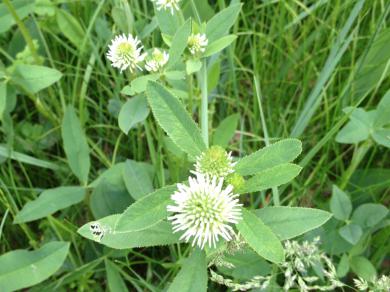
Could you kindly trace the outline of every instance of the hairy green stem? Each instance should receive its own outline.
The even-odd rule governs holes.
[[[206,59],[203,59],[202,69],[201,74],[202,78],[201,91],[201,97],[202,95],[201,102],[201,131],[204,142],[207,148],[209,144],[208,129],[208,98],[207,71],[207,63]]]

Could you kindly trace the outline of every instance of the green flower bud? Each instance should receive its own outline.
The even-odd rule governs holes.
[[[225,177],[230,174],[234,172],[234,164],[232,161],[231,154],[226,152],[222,147],[218,146],[212,146],[198,157],[195,166],[196,169],[195,172],[210,176],[211,177]]]

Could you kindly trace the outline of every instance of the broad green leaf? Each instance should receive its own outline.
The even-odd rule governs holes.
[[[107,281],[108,287],[110,292],[127,292],[128,290],[121,276],[119,271],[117,270],[121,269],[111,261],[107,259],[105,261],[105,265],[107,277]]]
[[[372,137],[377,144],[390,148],[390,129],[377,129],[379,130],[375,130],[372,134]]]
[[[381,127],[385,125],[390,124],[390,90],[386,92],[386,93],[381,100],[377,107],[377,110],[374,125],[376,127]]]
[[[284,163],[286,164],[281,164],[265,170],[258,173],[246,181],[244,188],[243,193],[247,193],[265,190],[270,188],[279,186],[289,182],[295,178],[300,172],[302,168],[298,165],[289,163]]]
[[[68,186],[64,187],[60,187],[46,190],[41,193],[38,198],[32,201],[28,202],[18,214],[15,218],[14,223],[19,223],[28,222],[42,218],[54,213],[59,210],[63,209],[80,202],[84,199],[85,195],[85,190],[83,187],[73,186]]]
[[[332,196],[330,202],[330,209],[336,219],[341,220],[343,221],[348,219],[352,211],[352,204],[350,199],[349,196],[335,185],[333,185]]]
[[[3,114],[6,108],[6,101],[7,89],[7,85],[4,81],[0,81],[0,121],[2,120]]]
[[[353,214],[351,219],[353,223],[360,225],[360,227],[365,228],[373,227],[377,224],[387,216],[389,211],[386,207],[380,204],[368,203],[367,204],[363,204],[356,208]]]
[[[189,75],[199,71],[200,70],[202,66],[202,62],[198,59],[188,59],[186,63],[186,71],[187,75]]]
[[[156,81],[159,77],[159,75],[155,74],[147,74],[149,75],[145,75],[138,77],[131,81],[130,86],[125,86],[120,93],[131,96],[145,92],[147,85],[148,81]]]
[[[227,47],[237,39],[237,36],[235,35],[227,35],[211,43],[207,46],[206,50],[203,55],[203,57],[208,57],[213,55],[221,51]]]
[[[116,224],[115,228],[115,232],[119,233],[122,232],[137,231],[146,229],[158,223],[167,218],[168,214],[167,210],[167,206],[171,201],[171,196],[175,191],[177,187],[173,185],[158,190],[140,199],[128,207],[119,218]]]
[[[179,242],[179,235],[172,232],[172,227],[170,223],[163,221],[147,229],[141,231],[120,233],[113,232],[115,225],[120,215],[111,215],[101,219],[98,221],[104,231],[104,235],[100,241],[92,235],[90,228],[91,222],[86,224],[80,228],[79,227],[78,233],[84,237],[95,241],[112,248],[119,249],[124,249],[140,247],[146,247],[173,244]]]
[[[262,222],[261,218],[243,208],[243,217],[241,221],[236,225],[238,230],[241,234],[250,247],[256,251],[259,255],[270,261],[274,263],[281,263],[284,259],[284,251],[281,243],[278,238],[270,228]]]
[[[170,292],[178,292],[176,291],[185,292],[207,292],[207,283],[208,279],[207,270],[207,264],[205,254],[202,250],[196,248],[192,253],[189,258],[184,261],[180,271],[175,278],[169,287],[167,291]]]
[[[172,68],[180,59],[183,53],[187,46],[187,42],[188,38],[191,33],[191,21],[189,18],[176,32],[172,40],[172,45],[170,46],[169,53],[169,61],[167,65],[167,68]]]
[[[180,22],[179,13],[177,13],[171,14],[170,10],[161,9],[159,10],[155,8],[155,15],[156,15],[159,27],[162,33],[167,35],[172,36],[176,33],[180,26]]]
[[[236,21],[237,18],[241,10],[241,4],[234,4],[224,9],[211,18],[207,23],[206,28],[206,35],[210,43],[211,43],[224,36],[228,33],[230,29]]]
[[[14,70],[11,75],[11,80],[18,85],[28,92],[34,94],[48,87],[59,80],[62,76],[62,73],[57,70],[48,67],[35,65],[17,64]]]
[[[182,104],[166,89],[161,85],[155,82],[149,82],[147,89],[147,94],[148,100],[155,118],[160,125],[176,145],[192,157],[194,158],[201,154],[206,148],[201,136],[200,131],[196,124],[188,114]]]
[[[77,176],[81,183],[86,184],[88,180],[88,178],[90,167],[90,159],[89,152],[90,152],[86,137],[79,120],[73,107],[70,104],[66,109],[63,119],[62,123],[61,130],[65,153],[70,167],[73,173]]]
[[[22,250],[17,250],[11,251],[0,256],[0,291],[5,291],[3,292],[18,290],[38,284],[51,276],[61,267],[67,255],[69,248],[69,243],[57,241],[53,241],[46,244],[34,251]]]
[[[235,131],[237,127],[240,116],[239,114],[234,114],[225,118],[218,126],[215,131],[213,135],[213,143],[214,145],[218,145],[224,148],[226,148],[233,137],[235,133]]]
[[[13,17],[4,3],[0,3],[0,34],[2,34],[11,28],[15,23],[14,17]],[[20,19],[21,19],[25,18],[28,14],[32,13],[34,8],[34,1],[28,0],[12,0],[12,4],[15,9],[16,13]]]
[[[149,114],[149,110],[146,99],[144,95],[139,95],[127,100],[126,102],[122,107],[119,113],[118,120],[118,124],[120,129],[126,134],[128,134],[129,130],[139,123],[145,120]]]
[[[152,181],[148,173],[146,168],[141,165],[142,164],[130,160],[126,160],[122,173],[124,182],[129,193],[135,200],[137,200],[149,194],[154,190]]]
[[[277,165],[293,161],[302,151],[302,144],[299,140],[295,139],[285,139],[280,141],[263,148],[239,160],[235,168],[238,173],[242,175],[251,175],[266,169],[271,168]]]
[[[369,135],[369,128],[363,127],[359,122],[351,120],[339,131],[335,139],[338,143],[355,144],[365,140],[368,139]]]
[[[274,233],[282,240],[290,239],[296,237],[319,227],[328,221],[332,216],[332,214],[323,210],[310,208],[294,207],[288,207],[281,206],[277,207],[268,207],[254,210],[255,215],[259,217],[264,223],[266,225],[271,228]]]
[[[350,259],[350,266],[353,272],[358,276],[368,281],[372,280],[377,274],[376,275],[376,270],[372,263],[366,258],[362,256],[355,256]]]
[[[363,233],[363,232],[362,228],[358,225],[351,223],[344,226],[339,229],[339,233],[345,240],[354,245],[359,241]]]
[[[61,31],[65,36],[75,47],[80,48],[83,43],[84,37],[85,39],[85,34],[84,30],[76,18],[65,10],[63,9],[57,9],[56,12],[56,16],[58,27],[59,27]]]

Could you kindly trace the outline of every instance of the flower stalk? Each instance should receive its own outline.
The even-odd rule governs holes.
[[[201,74],[202,78],[201,91],[201,131],[204,142],[207,148],[209,146],[208,127],[208,98],[207,69],[207,62],[205,57],[202,62],[202,67]]]

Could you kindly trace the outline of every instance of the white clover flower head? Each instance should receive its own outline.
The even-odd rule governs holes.
[[[127,35],[123,34],[115,37],[109,46],[109,50],[107,54],[107,58],[111,61],[112,67],[119,68],[121,72],[128,69],[133,73],[137,68],[141,70],[139,63],[143,61],[146,55],[142,53],[143,46],[136,36],[135,37],[130,34]]]
[[[205,34],[201,34],[199,33],[197,34],[191,34],[189,37],[187,42],[189,50],[192,55],[197,55],[201,53],[204,53],[208,44],[208,40]]]
[[[233,193],[233,188],[229,185],[223,190],[223,178],[210,177],[199,174],[195,177],[189,177],[189,185],[181,184],[177,184],[178,190],[170,197],[174,201],[174,205],[168,205],[167,210],[173,214],[167,218],[172,222],[174,232],[184,231],[183,235],[179,238],[187,242],[192,238],[192,246],[196,245],[203,249],[207,242],[210,247],[215,246],[220,236],[227,241],[233,240],[235,234],[231,224],[237,224],[242,217],[242,204],[239,204],[238,195]]]
[[[182,1],[180,0],[152,0],[156,5],[157,6],[157,10],[162,10],[160,9],[166,10],[170,10],[171,14],[173,15],[175,11],[177,11],[180,9],[179,4]]]
[[[166,51],[155,48],[152,53],[146,61],[145,65],[145,69],[149,72],[156,72],[163,68],[168,62],[169,58],[169,54]]]
[[[201,174],[206,175],[212,177],[214,176],[219,177],[225,177],[234,172],[234,167],[236,163],[233,163],[231,153],[227,153],[222,147],[214,145],[216,146],[212,146],[200,155],[197,157],[195,165],[195,171],[191,171],[195,174]]]

